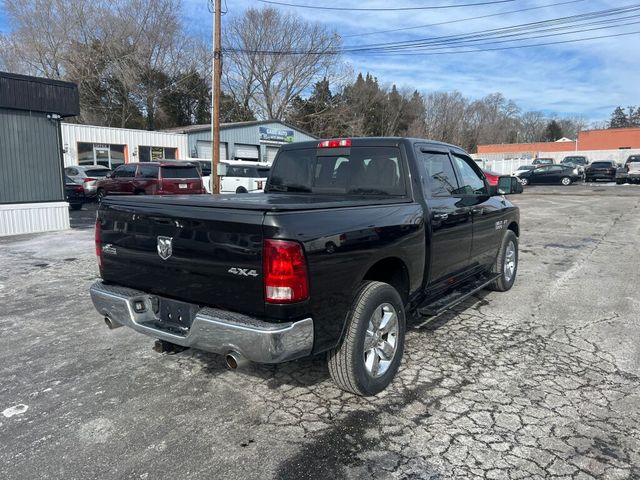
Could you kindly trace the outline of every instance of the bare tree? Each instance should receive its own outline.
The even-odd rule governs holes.
[[[294,98],[300,95],[318,80],[326,77],[331,79],[337,68],[337,55],[340,45],[339,37],[320,24],[308,22],[296,15],[282,12],[274,8],[267,7],[262,9],[250,8],[241,16],[230,19],[224,30],[223,48],[224,87],[241,105],[253,111],[261,118],[282,119]]]

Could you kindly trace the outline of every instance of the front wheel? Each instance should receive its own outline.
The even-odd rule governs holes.
[[[572,181],[571,178],[567,177],[563,177],[561,180],[561,184],[565,186],[567,186],[571,185]]]
[[[340,345],[328,353],[328,366],[332,378],[339,388],[358,395],[368,396],[377,394],[390,384],[398,369],[403,355],[405,331],[405,314],[403,301],[395,288],[388,284],[374,281],[367,281],[362,284],[357,294],[347,319],[346,333]]]
[[[530,183],[529,182],[528,178],[524,177],[519,179],[520,183],[524,186],[526,186]]]
[[[239,187],[236,189],[236,193],[239,194],[248,193],[246,188],[244,187]]]
[[[105,196],[106,195],[104,189],[98,189],[96,197],[97,197],[97,201],[100,203]]]
[[[499,278],[489,285],[489,289],[503,292],[509,290],[514,284],[517,272],[518,262],[518,238],[513,231],[507,230],[502,243],[492,271],[494,274],[502,274]]]

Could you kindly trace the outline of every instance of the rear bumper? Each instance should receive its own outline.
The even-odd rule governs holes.
[[[313,345],[313,322],[311,318],[285,323],[271,323],[252,317],[222,310],[206,307],[199,309],[186,335],[177,335],[152,326],[157,319],[152,309],[152,295],[138,290],[106,284],[99,280],[90,289],[91,298],[95,307],[100,314],[109,318],[112,322],[129,327],[141,333],[182,346],[195,348],[219,354],[226,354],[232,351],[238,352],[250,361],[261,363],[278,363],[310,355]],[[134,306],[136,302],[143,302],[146,310],[141,313],[135,311]]]

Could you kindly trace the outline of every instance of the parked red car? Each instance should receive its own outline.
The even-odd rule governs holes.
[[[184,194],[206,194],[199,171],[195,164],[186,162],[163,162],[144,162],[121,165],[105,178],[97,182],[97,196],[99,200],[108,195],[136,195],[140,194],[155,195]]]
[[[501,175],[497,173],[489,171],[483,171],[484,174],[490,186],[497,186],[498,182],[498,180]]]

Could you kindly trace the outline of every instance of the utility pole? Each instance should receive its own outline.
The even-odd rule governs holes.
[[[220,160],[220,107],[221,85],[221,59],[222,55],[221,46],[221,0],[211,0],[213,7],[213,32],[212,89],[212,117],[211,122],[212,144],[212,161],[211,188],[213,195],[220,192],[219,184],[218,167]]]

